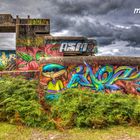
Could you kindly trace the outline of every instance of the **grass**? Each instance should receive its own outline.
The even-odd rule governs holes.
[[[60,132],[55,130],[53,131],[45,131],[44,129],[36,128],[30,128],[23,126],[18,126],[5,123],[0,123],[0,140],[140,140],[140,127],[124,126],[116,126],[105,129],[96,130],[94,129],[77,129],[65,130],[64,132]]]

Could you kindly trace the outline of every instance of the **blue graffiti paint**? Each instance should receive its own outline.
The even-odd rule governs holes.
[[[57,72],[61,70],[66,69],[66,67],[59,64],[48,64],[44,66],[43,65],[42,71],[45,72]]]
[[[58,94],[49,94],[51,93],[45,95],[45,99],[51,101],[55,99],[57,100],[58,99],[60,95]]]
[[[114,70],[113,66],[105,65],[107,66],[100,67],[98,71],[94,74],[90,65],[85,62],[84,63],[86,66],[86,72],[84,75],[84,68],[83,66],[79,66],[75,69],[77,70],[78,69],[75,74],[73,74],[68,84],[67,83],[67,88],[77,87],[78,85],[82,86],[89,87],[97,91],[101,91],[105,89],[114,90],[118,90],[121,88],[115,84],[114,83],[118,80],[134,80],[140,78],[140,72],[137,72],[137,74],[134,74],[136,70],[135,68],[127,66],[121,66]],[[90,80],[87,80],[87,78],[89,75]],[[104,79],[104,75],[106,73],[107,75]]]
[[[84,67],[83,66],[80,66],[76,67],[75,71],[76,69],[76,74],[72,75],[72,77],[67,86],[67,88],[76,87],[78,86],[78,84],[82,86],[89,87],[93,88],[91,87],[93,87],[89,82],[84,75]]]
[[[140,92],[140,91],[140,81],[136,82],[137,86],[138,84],[137,91]]]

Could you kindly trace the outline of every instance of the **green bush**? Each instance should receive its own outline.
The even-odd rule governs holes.
[[[116,125],[132,123],[136,122],[140,123],[140,103],[138,102],[138,98],[135,96],[118,93],[108,94],[108,95],[100,93],[94,93],[90,91],[84,90],[85,91],[81,91],[78,89],[69,89],[71,90],[67,90],[63,93],[61,93],[59,100],[55,100],[55,102],[52,102],[52,116],[55,118],[61,118],[61,126],[65,128],[80,127],[100,128],[105,127],[109,125]]]
[[[6,67],[6,65],[0,64],[0,71],[4,70]]]
[[[43,109],[39,102],[36,90],[37,89],[37,85],[38,83],[34,80],[32,80],[28,81],[20,77],[15,78],[9,77],[3,77],[0,81],[0,120],[3,121],[8,121],[9,123],[22,124],[29,126],[35,127],[39,127],[48,128],[53,127],[53,123],[49,121],[48,117],[46,113]]]
[[[55,100],[46,101],[48,110],[50,108],[49,114],[45,112],[40,103],[38,98],[37,87],[38,83],[34,80],[29,81],[24,79],[20,77],[15,78],[9,77],[3,77],[0,81],[0,121],[6,121],[10,123],[19,124],[23,124],[29,126],[36,127],[40,127],[48,129],[57,128],[71,128],[76,127],[101,128],[106,127],[110,125],[114,125],[131,124],[138,125],[140,122],[140,99],[136,96],[119,93],[106,94],[100,93],[94,93],[90,90],[68,89],[58,94],[58,92]]]
[[[138,99],[138,103],[136,105],[134,109],[134,111],[133,115],[134,121],[136,124],[140,123],[140,99]]]

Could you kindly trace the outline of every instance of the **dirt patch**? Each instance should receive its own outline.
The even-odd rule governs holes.
[[[63,133],[59,134],[55,134],[51,133],[47,135],[43,134],[41,131],[37,130],[35,131],[33,131],[29,140],[71,140],[70,137],[70,135]]]
[[[123,134],[125,135],[117,136],[109,136],[105,139],[114,140],[140,140],[140,138],[136,138],[132,137],[127,134]]]

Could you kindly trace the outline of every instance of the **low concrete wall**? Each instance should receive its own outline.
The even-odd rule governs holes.
[[[99,57],[93,56],[76,57],[78,56],[74,57],[54,57],[46,59],[41,60],[40,65],[40,72],[41,70],[40,79],[40,84],[44,86],[45,92],[48,93],[53,94],[69,88],[79,88],[81,89],[86,88],[90,89],[94,92],[105,92],[109,93],[115,91],[120,91],[126,93],[140,94],[140,58],[136,57],[117,57],[97,56]]]
[[[82,63],[82,61],[85,61],[90,62],[94,64],[97,63],[102,65],[103,64],[119,65],[125,65],[140,66],[140,57],[123,57],[119,56],[121,57],[117,56],[73,56],[71,57],[53,57],[45,59],[42,59],[40,62],[40,64],[51,62],[51,61],[56,62],[71,63],[73,63],[74,61],[75,64]]]
[[[32,70],[28,71],[30,70],[26,71],[18,71],[14,70],[16,71],[0,71],[0,76],[1,78],[5,76],[10,76],[14,77],[21,76],[28,80],[33,80],[31,79],[39,80],[40,71],[38,70]]]

